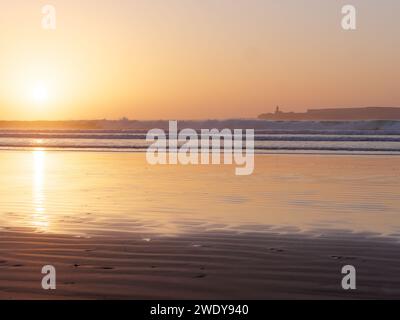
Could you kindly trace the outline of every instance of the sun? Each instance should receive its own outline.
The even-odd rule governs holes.
[[[49,98],[49,94],[48,89],[44,84],[38,84],[34,86],[31,91],[31,97],[33,101],[34,102],[38,104],[42,104],[47,102]]]

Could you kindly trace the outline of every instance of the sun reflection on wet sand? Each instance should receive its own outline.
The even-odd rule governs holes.
[[[85,237],[101,236],[116,233],[140,233],[143,239],[152,239],[154,235],[177,235],[201,229],[218,230],[260,231],[278,228],[282,232],[322,230],[346,230],[384,234],[399,234],[400,219],[398,214],[400,206],[398,194],[398,157],[330,156],[256,156],[256,172],[251,176],[241,179],[233,175],[230,167],[198,166],[147,166],[144,154],[138,153],[57,152],[38,147],[28,152],[0,152],[2,183],[0,187],[0,228],[27,228],[43,233],[54,233]]]
[[[48,215],[46,214],[44,185],[45,181],[45,169],[46,151],[39,148],[33,151],[33,182],[32,186],[33,198],[33,203],[32,226],[34,227],[39,231],[48,231],[50,226],[49,219]]]

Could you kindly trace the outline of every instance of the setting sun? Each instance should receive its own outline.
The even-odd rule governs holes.
[[[48,90],[46,86],[42,84],[39,84],[32,88],[31,95],[32,99],[35,103],[42,104],[48,101],[49,97],[49,95]]]

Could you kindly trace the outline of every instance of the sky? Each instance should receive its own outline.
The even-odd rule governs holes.
[[[278,104],[283,111],[302,112],[309,108],[368,106],[400,106],[400,36],[400,1],[396,0],[176,0],[11,0],[3,0],[0,4],[0,120],[34,120],[117,119],[125,116],[131,119],[171,119],[251,118],[265,112],[272,112]],[[346,31],[341,28],[341,7],[347,4],[353,4],[357,10],[357,30]],[[42,7],[48,4],[56,9],[56,30],[42,29]]]

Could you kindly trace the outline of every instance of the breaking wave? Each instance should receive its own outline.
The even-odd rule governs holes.
[[[255,129],[255,151],[259,153],[272,152],[355,152],[371,152],[400,154],[400,121],[274,121],[252,120],[209,120],[205,121],[182,121],[178,123],[180,129],[191,128],[200,133],[202,129]],[[137,121],[133,127],[122,129],[107,128],[91,130],[0,130],[0,148],[6,149],[34,148],[39,147],[55,149],[125,151],[141,151],[146,150],[150,143],[146,141],[147,130],[155,128],[164,129],[168,134],[168,121]]]

